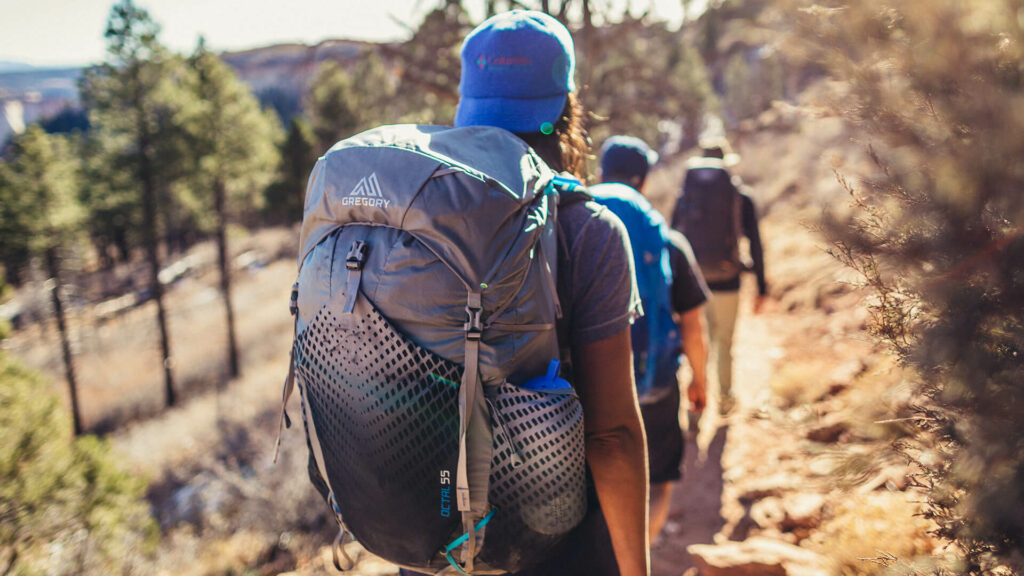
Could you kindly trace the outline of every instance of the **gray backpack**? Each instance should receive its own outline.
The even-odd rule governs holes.
[[[739,253],[739,237],[742,232],[740,193],[721,160],[714,158],[695,158],[689,162],[681,194],[673,212],[672,227],[684,234],[690,243],[703,276],[708,283],[727,281],[736,278],[745,269]]]
[[[534,152],[513,134],[494,128],[397,125],[377,128],[339,142],[318,161],[308,183],[300,242],[299,273],[293,298],[297,334],[284,399],[297,381],[309,448],[311,479],[330,505],[341,527],[335,549],[336,565],[344,536],[353,535],[369,551],[400,566],[420,571],[489,574],[523,569],[543,559],[559,540],[582,520],[586,507],[582,406],[571,386],[559,376],[559,352],[555,324],[560,312],[556,287],[556,218],[560,193],[570,197],[579,183],[556,177]]]

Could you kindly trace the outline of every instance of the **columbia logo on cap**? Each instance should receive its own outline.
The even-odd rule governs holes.
[[[459,89],[460,98],[455,117],[455,126],[494,126],[518,133],[543,132],[545,125],[553,125],[559,121],[570,93],[574,91],[575,54],[571,35],[562,23],[544,12],[516,10],[495,15],[484,22],[466,37],[460,52],[462,68]]]
[[[529,57],[523,56],[488,55],[480,54],[476,60],[477,67],[482,70],[491,69],[513,68],[522,69],[531,65],[532,61]]]

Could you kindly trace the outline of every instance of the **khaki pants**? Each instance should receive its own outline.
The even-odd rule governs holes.
[[[719,397],[723,399],[732,395],[732,351],[734,331],[737,317],[739,301],[739,291],[713,291],[709,306],[707,306],[710,338],[710,345],[709,364],[715,365],[719,386]]]

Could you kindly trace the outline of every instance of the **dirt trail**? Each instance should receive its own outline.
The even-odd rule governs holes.
[[[729,467],[737,459],[733,456],[738,450],[738,439],[751,437],[746,428],[750,427],[749,418],[770,399],[769,380],[775,359],[782,355],[777,330],[771,329],[781,318],[771,313],[755,315],[751,314],[752,298],[750,287],[745,285],[735,338],[734,369],[734,384],[739,406],[726,418],[718,416],[715,400],[709,398],[710,405],[700,420],[699,433],[687,435],[683,482],[675,490],[668,523],[652,547],[652,576],[679,576],[694,565],[686,547],[695,544],[711,544],[728,537],[728,529],[739,522],[743,511],[738,502],[728,500],[734,491],[728,490]],[[709,389],[709,397],[714,395]]]

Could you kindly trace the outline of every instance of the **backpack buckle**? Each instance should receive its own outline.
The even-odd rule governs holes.
[[[297,280],[293,285],[291,292],[289,306],[289,311],[292,316],[296,316],[298,312],[298,296],[299,284]]]
[[[480,340],[482,335],[483,328],[482,323],[482,308],[467,306],[466,309],[467,317],[467,321],[464,325],[467,340]]]
[[[347,256],[346,263],[346,269],[354,271],[361,270],[366,260],[368,250],[368,246],[365,242],[359,241],[354,241]]]

